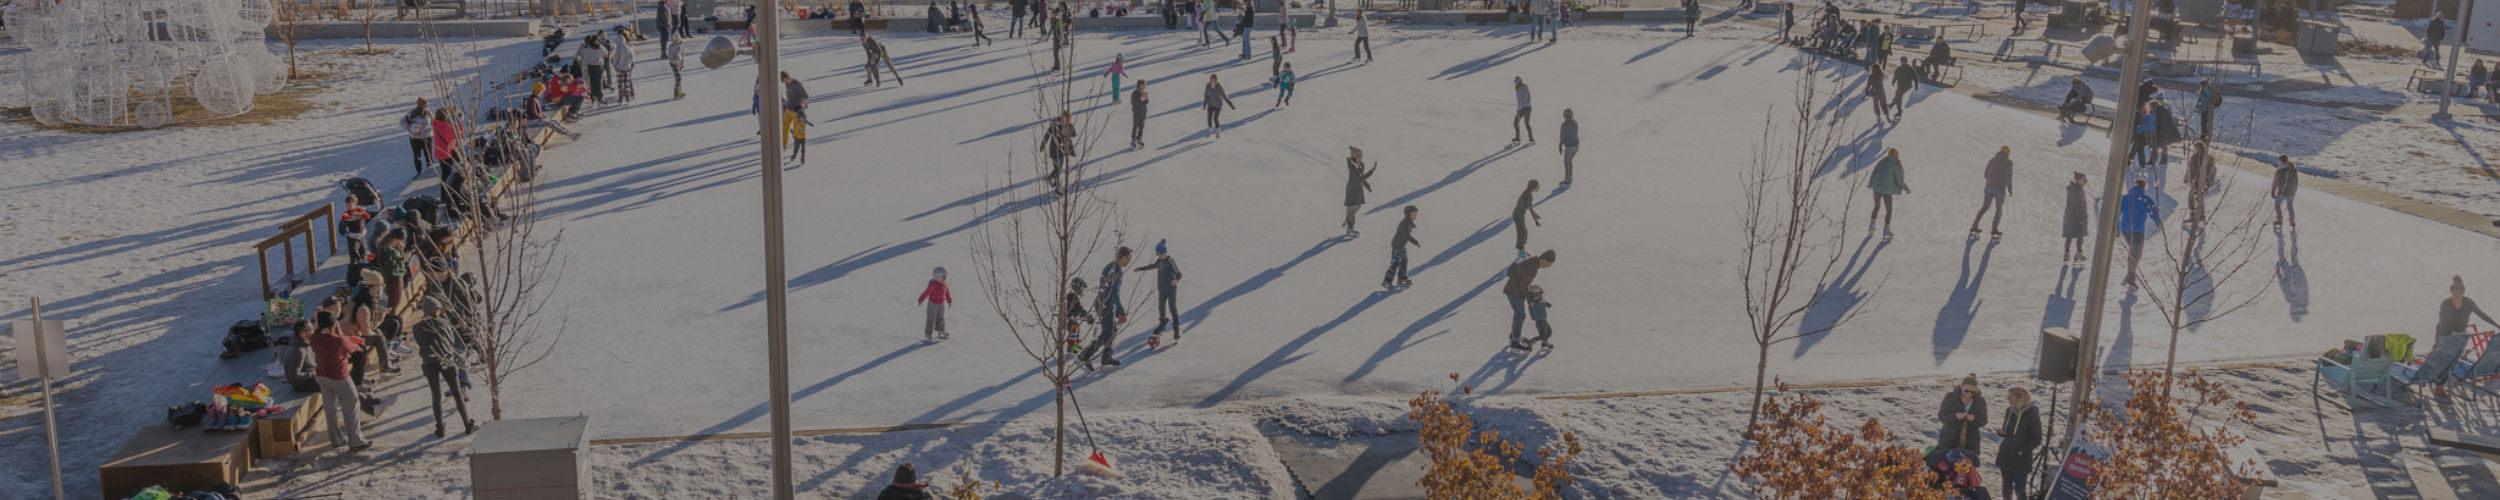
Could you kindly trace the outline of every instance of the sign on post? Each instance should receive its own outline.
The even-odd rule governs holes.
[[[2077,437],[2077,443],[2070,448],[2048,490],[2048,500],[2090,500],[2092,496],[2091,482],[2098,475],[2100,462],[2108,459],[2112,453]]]
[[[16,346],[18,369],[17,376],[22,379],[45,378],[67,378],[70,372],[63,326],[60,320],[45,320],[40,343],[44,348],[38,353],[36,347],[39,343],[35,336],[34,322],[30,320],[19,320],[12,323]],[[48,374],[42,373],[39,367],[49,367]]]

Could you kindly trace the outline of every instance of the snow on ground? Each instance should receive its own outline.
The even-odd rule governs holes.
[[[1482,392],[1507,396],[1742,385],[1752,381],[1734,290],[1736,176],[1763,115],[1809,66],[1845,76],[1824,88],[1858,96],[1855,70],[1746,39],[1690,38],[1626,25],[1553,46],[1471,38],[1463,28],[1379,40],[1380,63],[1350,66],[1337,35],[1306,36],[1296,107],[1271,111],[1264,65],[1169,35],[1088,38],[1079,72],[1099,72],[1117,49],[1155,94],[1147,149],[1107,154],[1085,168],[1147,240],[1167,239],[1187,275],[1180,292],[1188,343],[1153,353],[1133,334],[1119,345],[1126,366],[1081,387],[1097,429],[1186,423],[1191,410],[1277,397],[1374,399],[1442,387],[1453,370]],[[1049,386],[986,309],[972,281],[958,277],[950,343],[920,345],[914,297],[932,267],[968,268],[964,238],[1003,158],[1031,125],[1026,41],[974,49],[956,39],[890,38],[909,86],[859,90],[856,41],[841,37],[792,39],[785,66],[814,90],[813,163],[788,171],[795,417],[800,429],[1018,420],[1002,426],[960,428],[922,453],[1006,457],[976,466],[986,478],[1032,478],[1031,425],[1050,414]],[[278,223],[335,196],[335,180],[362,175],[398,192],[408,163],[393,120],[422,85],[410,43],[359,67],[372,81],[338,85],[333,112],[275,125],[76,135],[0,121],[0,216],[16,236],[0,242],[0,291],[46,297],[75,331],[79,373],[63,400],[72,489],[93,488],[93,469],[130,428],[158,419],[151,408],[196,398],[217,334],[255,309],[248,247]],[[574,260],[559,300],[572,321],[564,349],[505,393],[509,417],[592,414],[594,439],[764,430],[758,206],[747,63],[688,73],[689,99],[666,101],[666,66],[642,49],[639,104],[600,111],[575,125],[588,136],[552,148],[540,187],[565,226]],[[1855,98],[1820,112],[1855,117],[1849,163],[1826,173],[1854,186],[1882,148],[1901,147],[1915,192],[1902,198],[1894,241],[1850,240],[1841,299],[1815,319],[1862,307],[1867,314],[1830,335],[1773,349],[1772,370],[1795,382],[1912,378],[2025,370],[2039,327],[2072,325],[2082,274],[2056,265],[2055,224],[2067,171],[2097,171],[2108,144],[2096,133],[1928,87],[1899,126],[1873,127]],[[2367,333],[2423,330],[2448,275],[2500,284],[2493,239],[2351,200],[2310,193],[2301,199],[2302,231],[2276,238],[2273,267],[2287,277],[2248,311],[2182,336],[2182,361],[2294,358]],[[1528,358],[1500,352],[1508,310],[1498,297],[1499,269],[1512,259],[1509,204],[1529,178],[1547,181],[1528,249],[1557,249],[1561,261],[1539,279],[1553,294],[1558,350]],[[1979,198],[1979,168],[1998,145],[2014,148],[2018,180],[2002,243],[1961,238]],[[902,442],[841,438],[808,453],[826,488],[849,488],[902,459],[868,451]],[[2160,359],[2168,338],[2142,299],[2118,292],[2110,360],[2120,366]],[[1374,287],[1397,206],[1421,206],[1415,289],[1385,294]],[[1382,164],[1358,240],[1340,240],[1343,148],[1353,144]],[[721,470],[716,462],[619,473],[628,496],[747,491],[753,482],[669,478]],[[383,460],[448,466],[457,442],[421,438],[419,415],[386,418]],[[1220,142],[1199,133],[1198,89],[1208,73],[1222,76],[1238,105]],[[1535,86],[1540,144],[1511,148],[1504,140],[1514,75]],[[1554,127],[1566,107],[1583,123],[1578,185],[1558,191]],[[1174,482],[1117,496],[1275,497],[1280,486]],[[1230,456],[1151,477],[1274,476],[1268,459]],[[461,478],[396,471],[313,480],[314,485],[404,483],[455,494]],[[39,457],[38,419],[0,420],[0,447],[14,457]],[[534,57],[534,40],[495,40],[473,49],[506,67]],[[757,459],[735,441],[650,454]],[[1372,401],[1369,421],[1305,426],[1335,433],[1395,428]],[[1196,423],[1208,440],[1257,435],[1248,425]],[[0,480],[26,491],[46,481],[29,466]],[[1732,454],[1672,456],[1695,472]],[[1181,456],[1186,450],[1130,450],[1143,457]],[[325,455],[295,477],[319,477]]]

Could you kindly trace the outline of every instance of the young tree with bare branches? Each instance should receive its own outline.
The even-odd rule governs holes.
[[[1093,286],[1070,287],[1079,280],[1100,280],[1087,264],[1109,260],[1116,249],[1134,242],[1118,202],[1096,190],[1086,188],[1082,169],[1115,114],[1086,112],[1103,93],[1098,87],[1079,91],[1078,83],[1096,81],[1078,77],[1070,64],[1046,72],[1027,55],[1039,81],[1032,92],[1033,125],[1027,128],[1025,141],[1010,141],[1000,196],[985,199],[974,207],[976,229],[968,236],[973,272],[985,299],[1031,359],[1036,362],[1055,390],[1054,475],[1064,474],[1068,432],[1067,409],[1075,405],[1082,426],[1082,413],[1073,382],[1087,371],[1075,354],[1076,343],[1061,339],[1081,339],[1100,328],[1114,335],[1126,324],[1099,312],[1107,300],[1131,309],[1143,305],[1144,293],[1104,297]],[[1067,173],[1053,167],[1052,154],[1064,154]],[[1043,180],[1062,175],[1072,180],[1061,188]],[[1063,147],[1045,152],[1045,143]]]
[[[344,19],[351,19],[359,24],[363,30],[365,36],[366,46],[363,53],[368,55],[383,53],[373,47],[372,40],[373,26],[381,16],[382,10],[372,5],[366,5],[361,10],[355,7],[359,0],[340,0],[339,5]]]
[[[1770,348],[1776,344],[1827,333],[1866,311],[1853,306],[1828,323],[1800,326],[1805,313],[1824,303],[1840,267],[1842,245],[1850,230],[1842,221],[1853,203],[1855,190],[1820,170],[1838,160],[1835,151],[1845,143],[1846,120],[1825,121],[1815,117],[1823,102],[1836,97],[1817,90],[1823,76],[1810,70],[1799,76],[1792,103],[1785,109],[1775,107],[1766,113],[1763,134],[1755,146],[1752,162],[1742,173],[1743,202],[1737,214],[1743,236],[1744,256],[1737,268],[1749,333],[1758,346],[1757,375],[1748,427],[1759,421]]]
[[[2271,251],[2260,234],[2267,226],[2267,199],[2237,190],[2241,175],[2218,175],[2211,156],[2201,150],[2191,156],[2190,172],[2207,172],[2193,176],[2187,193],[2193,209],[2177,226],[2148,239],[2146,251],[2159,252],[2149,269],[2138,277],[2170,335],[2163,372],[2174,373],[2180,333],[2247,308],[2273,286],[2273,267],[2256,264]],[[2246,161],[2235,157],[2232,162]]]
[[[273,0],[274,22],[278,36],[287,49],[288,79],[300,78],[297,61],[297,46],[303,38],[303,23],[317,16],[321,7],[308,3],[312,0]]]

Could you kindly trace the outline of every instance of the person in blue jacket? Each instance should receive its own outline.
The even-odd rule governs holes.
[[[2144,179],[2137,179],[2121,201],[2118,229],[2129,245],[2129,259],[2125,283],[2131,288],[2139,286],[2137,268],[2143,254],[2146,229],[2148,222],[2155,227],[2159,226],[2159,206],[2149,194]]]

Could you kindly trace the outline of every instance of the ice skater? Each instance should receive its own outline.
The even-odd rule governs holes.
[[[1564,120],[1560,127],[1560,143],[1557,147],[1563,158],[1563,166],[1565,170],[1565,177],[1558,185],[1567,187],[1573,183],[1573,161],[1579,147],[1579,124],[1574,117],[1574,111],[1568,108],[1563,111]]]
[[[1406,205],[1403,210],[1403,216],[1392,238],[1392,249],[1389,266],[1384,272],[1382,284],[1383,288],[1394,289],[1400,287],[1408,287],[1412,284],[1407,274],[1408,261],[1406,248],[1408,244],[1420,245],[1420,241],[1413,237],[1418,211],[1415,205]]]
[[[415,158],[415,174],[412,179],[422,176],[432,160],[431,149],[433,127],[432,126],[431,112],[427,99],[420,97],[414,109],[402,117],[400,124],[409,134],[409,143]]]
[[[1682,7],[1685,15],[1686,35],[1688,37],[1695,36],[1700,18],[1699,6],[1697,0],[1682,0]]]
[[[1529,350],[1528,346],[1523,343],[1521,332],[1529,317],[1528,301],[1532,299],[1534,282],[1540,270],[1550,267],[1556,260],[1556,252],[1549,248],[1536,257],[1523,258],[1511,264],[1503,292],[1513,312],[1510,331],[1509,348],[1517,350]]]
[[[945,309],[952,305],[953,301],[947,281],[947,270],[941,266],[933,269],[933,277],[916,300],[916,304],[925,304],[924,341],[932,343],[948,339],[945,323]]]
[[[1886,72],[1885,67],[1880,61],[1869,65],[1868,76],[1865,85],[1867,99],[1876,112],[1879,120],[1889,120],[1892,116],[1891,107],[1885,93]]]
[[[898,86],[904,85],[903,78],[893,64],[887,48],[871,36],[862,33],[860,39],[863,50],[867,60],[865,67],[868,79],[863,82],[863,86],[874,86],[881,87],[883,81],[879,72],[880,66],[893,74]]]
[[[1112,103],[1120,103],[1121,78],[1128,76],[1125,70],[1125,59],[1124,54],[1117,54],[1114,61],[1104,74],[1110,78],[1111,84],[1111,91]]]
[[[1100,328],[1096,341],[1086,347],[1078,357],[1080,361],[1092,362],[1098,359],[1101,365],[1118,366],[1123,364],[1112,357],[1119,327],[1125,322],[1125,309],[1122,303],[1121,286],[1124,281],[1125,266],[1131,261],[1132,250],[1127,247],[1118,247],[1114,260],[1104,266],[1099,279],[1100,286],[1095,302],[1094,317]]]
[[[1540,190],[1540,183],[1536,179],[1531,179],[1515,204],[1511,219],[1516,237],[1515,249],[1519,251],[1521,256],[1525,256],[1524,248],[1528,237],[1528,224],[1533,223],[1541,228],[1541,215],[1535,211],[1534,195]]]
[[[1885,157],[1877,162],[1870,175],[1869,186],[1874,198],[1873,206],[1870,211],[1870,227],[1874,226],[1879,214],[1882,224],[1882,234],[1887,241],[1893,236],[1889,227],[1894,209],[1894,197],[1910,192],[1910,188],[1907,184],[1904,168],[1898,156],[1897,148],[1888,148]]]
[[[1520,128],[1525,125],[1527,143],[1534,144],[1533,124],[1530,119],[1532,111],[1530,90],[1523,78],[1514,76],[1514,88],[1517,107],[1512,124],[1514,128],[1514,137],[1511,143],[1516,144],[1520,143]]]
[[[1083,363],[1084,358],[1076,356],[1083,350],[1082,326],[1093,321],[1093,317],[1084,306],[1082,293],[1090,288],[1081,277],[1072,277],[1068,292],[1062,297],[1066,318],[1063,327],[1066,355],[1071,358],[1066,361]]]
[[[1147,80],[1139,79],[1130,95],[1130,101],[1133,113],[1133,121],[1130,146],[1134,149],[1143,148],[1143,135],[1148,115],[1148,105]]]
[[[1031,0],[1009,0],[1008,3],[1011,20],[1008,38],[1018,38],[1027,24],[1026,18],[1029,11]]]
[[[2121,201],[2118,230],[2129,245],[2129,256],[2125,285],[2131,289],[2139,287],[2138,268],[2144,249],[2147,222],[2158,227],[2159,207],[2148,193],[2144,179],[2136,179]]]
[[[1295,46],[1294,42],[1298,40],[1298,29],[1290,13],[1293,3],[1279,3],[1277,11],[1279,22],[1279,31],[1278,38],[1283,41],[1285,51],[1291,53]]]
[[[1277,78],[1277,100],[1271,108],[1278,108],[1289,106],[1295,88],[1296,76],[1289,62],[1283,66],[1282,72]]]
[[[2061,226],[2063,239],[2062,248],[2065,261],[2080,263],[2089,258],[2084,242],[2089,233],[2089,213],[2087,205],[2089,199],[2087,193],[2088,176],[2081,172],[2074,172],[2072,180],[2066,187],[2066,198]]]
[[[1204,104],[1207,114],[1207,127],[1213,138],[1220,139],[1221,135],[1221,127],[1220,114],[1223,109],[1235,107],[1216,75],[1210,74],[1209,82],[1205,88],[1204,97]]]
[[[595,31],[583,38],[576,55],[576,62],[582,66],[589,84],[589,96],[591,101],[603,104],[607,103],[607,75],[606,68],[610,53],[605,45],[605,38],[600,31]]]
[[[615,86],[617,90],[620,103],[631,103],[635,98],[632,73],[634,68],[634,57],[630,42],[615,43],[610,55],[610,60],[608,66],[613,69],[615,78]],[[621,26],[615,39],[621,40],[626,37]]]
[[[1053,167],[1049,177],[1049,182],[1057,192],[1066,193],[1074,183],[1075,173],[1069,171],[1069,163],[1075,151],[1074,136],[1076,132],[1070,111],[1062,110],[1061,114],[1047,125],[1043,142],[1041,146]]]
[[[683,80],[682,75],[684,66],[683,53],[684,40],[680,38],[663,44],[663,55],[667,61],[672,73],[673,85],[673,99],[683,99],[686,95],[683,90]]]
[[[1999,229],[2006,202],[2012,186],[2013,162],[2010,158],[2010,146],[2001,146],[2000,151],[1988,162],[1983,170],[1984,185],[1983,202],[1969,228],[1970,238],[1976,238],[1980,232],[1978,225],[1979,220],[1988,216],[1990,209],[1994,208],[1995,216],[1991,219],[1989,231],[1992,241],[2003,236]]]
[[[1911,94],[1915,89],[1922,70],[1907,57],[1902,57],[1895,73],[1891,76],[1894,89],[1893,97],[1890,101],[1893,106],[1893,115],[1897,118],[1903,115],[1906,110],[1907,102]]]
[[[1348,170],[1345,193],[1346,217],[1343,225],[1346,230],[1346,237],[1351,238],[1359,237],[1359,232],[1356,227],[1356,216],[1359,209],[1365,202],[1365,193],[1372,189],[1367,180],[1376,173],[1378,167],[1375,161],[1367,171],[1365,168],[1362,149],[1349,146],[1350,153],[1346,160],[1346,165]]]
[[[784,140],[792,143],[794,156],[803,151],[800,145],[804,142],[805,132],[805,122],[804,113],[809,104],[809,95],[801,82],[783,71],[779,75],[784,86],[783,101],[783,128],[782,132]]]
[[[1241,7],[1242,12],[1234,28],[1234,38],[1240,39],[1242,51],[1240,59],[1245,61],[1252,59],[1252,49],[1248,38],[1251,29],[1254,25],[1256,13],[1255,8],[1255,2],[1244,2]]]
[[[1366,16],[1359,12],[1355,17],[1354,29],[1355,39],[1353,43],[1354,55],[1353,60],[1360,61],[1367,63],[1371,62],[1372,56],[1376,55],[1371,48],[1368,35],[1368,21]]]
[[[1155,260],[1147,265],[1134,269],[1138,271],[1154,270],[1158,322],[1150,340],[1150,345],[1158,345],[1161,332],[1167,327],[1171,329],[1173,341],[1178,342],[1182,332],[1179,324],[1180,312],[1177,306],[1176,295],[1178,281],[1182,280],[1182,273],[1176,262],[1169,254],[1166,240],[1158,240],[1155,249]]]
[[[1539,285],[1530,285],[1526,301],[1530,320],[1538,334],[1536,337],[1519,341],[1517,349],[1524,350],[1534,347],[1550,351],[1553,347],[1550,342],[1552,327],[1549,321],[1548,311],[1552,306],[1546,299],[1545,290]]]
[[[1281,37],[1269,37],[1271,48],[1271,78],[1270,83],[1273,85],[1281,74],[1284,63],[1284,49],[1283,42]]]
[[[973,31],[974,46],[978,47],[986,43],[994,46],[995,41],[986,35],[986,23],[982,20],[984,16],[983,17],[977,9],[970,17],[970,21]]]

